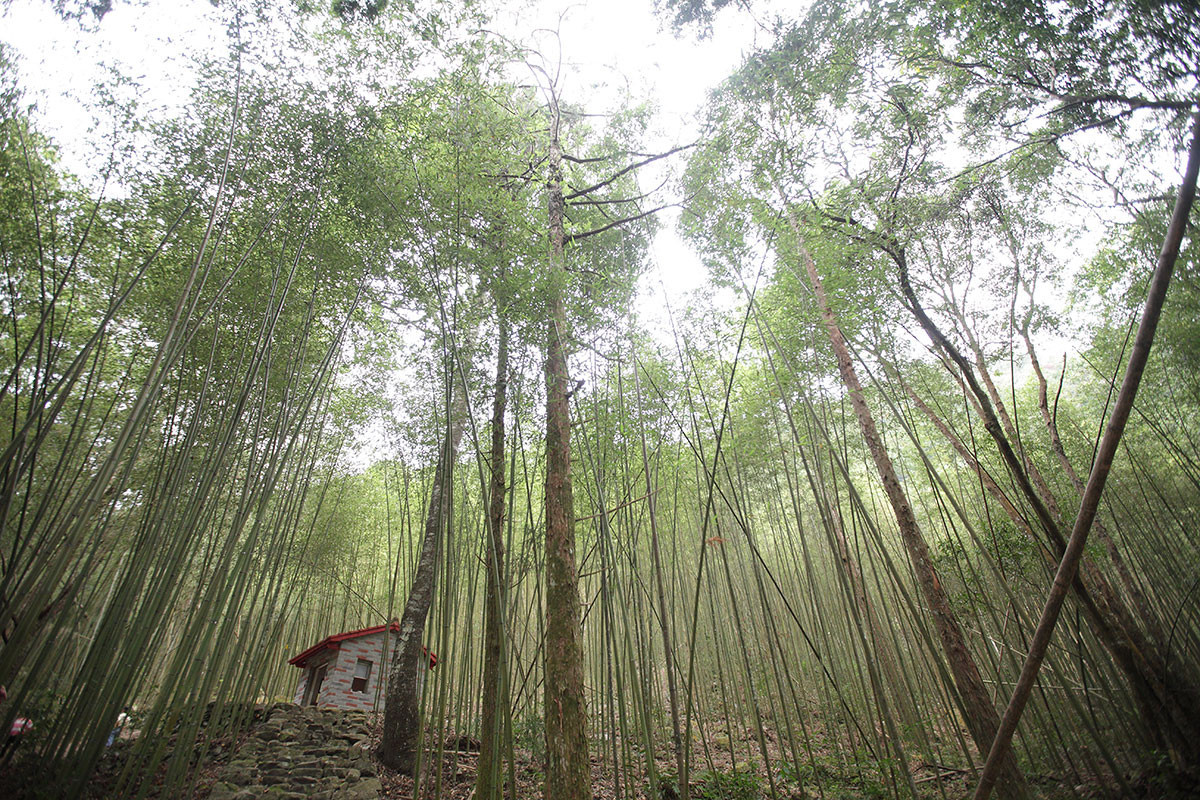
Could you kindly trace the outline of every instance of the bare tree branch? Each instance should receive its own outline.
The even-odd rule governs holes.
[[[606,225],[582,233],[569,235],[565,238],[567,243],[571,243],[606,231],[624,224],[638,220],[656,213],[667,208],[679,205],[679,203],[669,203],[641,213],[616,220]]]
[[[668,157],[676,153],[695,147],[696,143],[678,146],[668,151],[651,156],[622,168],[608,178],[590,186],[576,191],[564,197],[567,202],[588,194],[611,184],[624,175],[658,160]]]

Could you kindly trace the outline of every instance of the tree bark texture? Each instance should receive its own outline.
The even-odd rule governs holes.
[[[547,800],[590,800],[590,766],[586,731],[580,613],[575,547],[570,440],[569,380],[565,338],[567,321],[563,298],[565,225],[562,183],[562,155],[559,137],[560,114],[556,105],[552,108],[548,184],[548,201],[550,244],[547,336],[545,369],[547,400],[545,507],[546,529],[546,621],[544,671],[545,734],[547,762],[544,795]]]
[[[482,680],[482,717],[476,791],[477,800],[498,800],[502,797],[501,752],[502,733],[497,720],[506,718],[499,710],[508,708],[507,693],[507,668],[503,653],[502,603],[505,590],[504,579],[504,551],[503,528],[506,492],[505,465],[505,430],[504,423],[506,402],[509,332],[504,310],[497,302],[499,323],[496,376],[492,423],[490,461],[489,542],[486,570],[484,645],[484,660]]]
[[[387,688],[382,736],[378,754],[384,764],[402,773],[413,774],[417,763],[417,746],[421,730],[418,670],[428,669],[428,656],[421,651],[427,617],[433,599],[443,536],[449,514],[451,495],[449,484],[453,464],[463,429],[463,414],[455,410],[451,415],[441,449],[432,484],[421,552],[396,638]]]

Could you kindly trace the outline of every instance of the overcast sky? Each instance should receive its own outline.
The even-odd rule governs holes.
[[[626,97],[652,103],[657,110],[652,140],[647,147],[662,148],[695,140],[696,116],[708,92],[739,64],[744,53],[763,41],[764,34],[749,16],[730,9],[723,13],[711,39],[677,38],[662,29],[649,0],[547,0],[526,5],[506,4],[490,24],[496,30],[553,58],[560,40],[564,67],[561,96],[598,114],[612,110]],[[20,54],[20,72],[28,100],[36,102],[41,126],[58,143],[67,169],[86,175],[87,140],[94,121],[87,105],[107,69],[114,68],[139,82],[138,99],[144,110],[178,109],[188,98],[188,54],[207,49],[217,52],[224,47],[224,34],[208,0],[153,0],[143,3],[116,3],[98,26],[86,31],[59,19],[43,0],[15,0],[0,18],[0,36]],[[682,303],[684,293],[703,283],[701,263],[674,233],[677,209],[662,212],[663,225],[653,249],[651,266],[642,281],[638,315],[651,324],[664,305],[660,287],[667,285],[672,302]],[[664,174],[656,168],[643,176],[643,186],[659,183]]]

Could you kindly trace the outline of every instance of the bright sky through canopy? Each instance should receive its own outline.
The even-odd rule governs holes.
[[[594,114],[606,114],[628,103],[648,103],[656,113],[647,148],[663,150],[696,140],[696,118],[709,90],[737,67],[746,51],[766,36],[747,14],[724,14],[711,39],[677,38],[664,29],[646,0],[591,0],[587,2],[552,2],[508,6],[494,12],[492,28],[505,37],[538,50],[548,62],[562,57],[562,97]],[[88,106],[96,102],[95,88],[110,83],[112,70],[134,81],[125,91],[136,96],[143,111],[176,113],[186,104],[191,82],[190,55],[223,49],[225,34],[208,0],[181,0],[169,3],[118,3],[92,31],[81,31],[76,23],[63,22],[45,2],[28,2],[9,5],[1,18],[5,41],[19,53],[22,86],[60,149],[67,168],[88,175],[87,130],[97,124]],[[663,286],[668,287],[672,303],[703,282],[705,269],[673,230],[680,210],[672,208],[660,213],[662,223],[639,294],[639,316],[648,321],[661,315]],[[639,176],[643,188],[655,187],[667,177],[668,165],[656,165]]]

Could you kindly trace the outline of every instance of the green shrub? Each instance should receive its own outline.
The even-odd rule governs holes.
[[[528,750],[536,763],[545,763],[545,738],[544,721],[540,715],[531,713],[520,718],[514,722],[513,735],[516,747]]]
[[[757,775],[750,772],[740,772],[724,773],[711,770],[698,773],[697,780],[702,784],[694,796],[703,800],[759,800],[762,796],[761,782]]]

